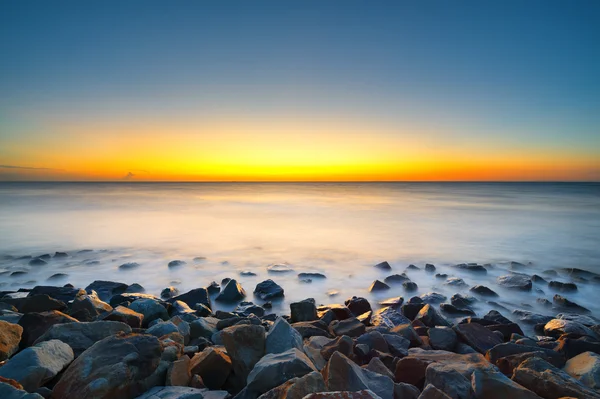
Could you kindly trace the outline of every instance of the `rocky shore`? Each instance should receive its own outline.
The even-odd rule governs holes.
[[[370,292],[400,290],[404,294],[373,303],[362,297],[350,297],[337,304],[318,304],[310,298],[289,304],[289,314],[271,314],[271,301],[284,297],[284,288],[271,279],[258,283],[251,294],[232,277],[180,294],[175,287],[166,287],[159,296],[149,295],[141,285],[97,280],[83,288],[71,286],[45,286],[0,292],[0,399],[33,398],[250,399],[300,398],[469,399],[600,398],[600,322],[584,307],[567,298],[577,287],[577,282],[561,282],[549,272],[544,276],[523,274],[519,263],[510,266],[515,271],[498,278],[496,284],[503,289],[531,291],[535,284],[542,284],[555,293],[553,300],[539,301],[554,317],[527,310],[510,310],[503,306],[494,287],[479,285],[468,287],[462,279],[437,273],[435,265],[427,264],[422,271],[458,290],[451,298],[436,292],[412,296],[417,286],[406,273],[394,274],[386,261],[373,266],[391,274],[370,284]],[[600,280],[594,273],[570,268],[569,274],[589,283]],[[460,264],[456,270],[487,274],[485,265]],[[477,314],[475,304],[482,300],[497,307],[485,314]],[[233,311],[214,310],[217,302],[237,305]],[[300,279],[325,278],[307,273]]]

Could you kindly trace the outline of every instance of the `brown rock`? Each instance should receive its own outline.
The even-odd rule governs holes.
[[[51,327],[56,324],[79,322],[76,319],[57,310],[38,313],[28,313],[23,315],[20,319],[18,324],[23,327],[23,332],[21,340],[20,347],[22,349],[33,345],[37,339],[41,336]]]
[[[191,373],[201,376],[202,380],[209,389],[219,389],[223,386],[229,375],[232,369],[232,363],[230,357],[223,351],[217,348],[212,347],[208,347],[201,352],[196,354],[191,360],[190,365],[190,369]]]
[[[191,378],[190,367],[190,359],[187,355],[183,355],[177,360],[171,363],[168,368],[166,377],[165,386],[188,386],[190,382]]]
[[[122,322],[126,324],[133,328],[141,328],[142,326],[144,315],[135,311],[120,305],[115,308],[103,318],[103,320],[112,321],[117,321]]]
[[[15,353],[16,353],[19,348],[19,344],[23,332],[23,328],[19,325],[0,320],[0,361],[6,360]]]

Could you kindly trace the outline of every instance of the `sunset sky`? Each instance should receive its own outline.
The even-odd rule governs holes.
[[[62,2],[4,1],[0,2],[0,180],[130,180],[223,181],[420,180],[600,180],[600,2],[596,1],[392,1],[388,2],[344,1],[132,1]]]

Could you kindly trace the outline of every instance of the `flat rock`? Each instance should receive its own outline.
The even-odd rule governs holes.
[[[504,288],[525,291],[531,291],[532,287],[532,282],[530,277],[524,275],[518,274],[513,274],[509,275],[501,276],[497,278],[497,283]]]
[[[592,352],[585,352],[568,360],[563,369],[569,375],[578,380],[586,386],[592,389],[596,390],[600,389],[600,355]]]
[[[102,320],[111,321],[116,321],[124,323],[128,325],[133,328],[141,328],[143,323],[144,315],[135,311],[130,309],[123,306],[117,306],[108,314],[102,318]]]
[[[597,340],[599,338],[594,331],[582,324],[569,320],[553,319],[547,323],[544,327],[544,331],[546,335],[557,337],[563,334],[572,334],[580,336],[588,336],[593,338]]]
[[[294,377],[301,377],[309,373],[317,370],[308,357],[302,352],[296,348],[292,348],[287,351],[280,353],[267,354],[257,362],[250,373],[247,378],[247,389],[255,392],[264,393]]]
[[[295,348],[301,350],[303,349],[303,344],[302,337],[283,317],[278,317],[274,324],[270,328],[266,336],[265,345],[265,354],[280,353]]]
[[[124,323],[113,321],[98,321],[96,322],[72,323],[54,324],[41,336],[36,340],[36,344],[46,341],[53,340],[59,340],[68,344],[73,350],[76,357],[97,342],[105,338],[121,332],[126,333],[131,333],[131,327]]]
[[[366,328],[364,324],[360,322],[357,318],[349,318],[351,319],[341,320],[342,321],[336,320],[330,324],[330,328],[336,336],[340,336],[345,335],[352,337],[357,337],[361,335],[365,332]]]
[[[22,326],[4,321],[5,320],[0,320],[0,361],[6,360],[19,350],[19,344],[23,331]]]
[[[459,324],[454,327],[454,329],[461,340],[462,340],[478,352],[484,354],[490,349],[499,344],[503,343],[503,339],[493,332],[481,325],[474,323],[469,323],[467,324]]]
[[[402,283],[408,281],[410,281],[410,278],[404,273],[400,274],[395,274],[388,276],[384,279],[384,282],[388,284]]]
[[[74,360],[74,353],[70,346],[65,343],[58,340],[49,340],[25,349],[13,357],[4,366],[0,367],[0,376],[12,379],[20,383],[26,391],[34,391],[56,376],[60,372]]]
[[[294,271],[292,267],[289,265],[284,263],[282,264],[272,264],[268,266],[267,267],[267,271],[270,273],[287,273],[292,272]]]
[[[385,307],[373,312],[370,322],[374,326],[378,326],[390,328],[394,328],[396,326],[406,324],[410,324],[412,320],[410,320],[392,307]]]

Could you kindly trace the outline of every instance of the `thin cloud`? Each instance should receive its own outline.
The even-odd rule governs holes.
[[[0,165],[0,168],[9,169],[14,169],[33,170],[43,170],[60,171],[64,171],[64,169],[51,168],[41,167],[29,167],[25,166],[7,165]]]
[[[131,173],[133,172],[128,172],[123,178],[123,179],[128,180],[133,179],[131,178],[135,177],[135,174]]]

